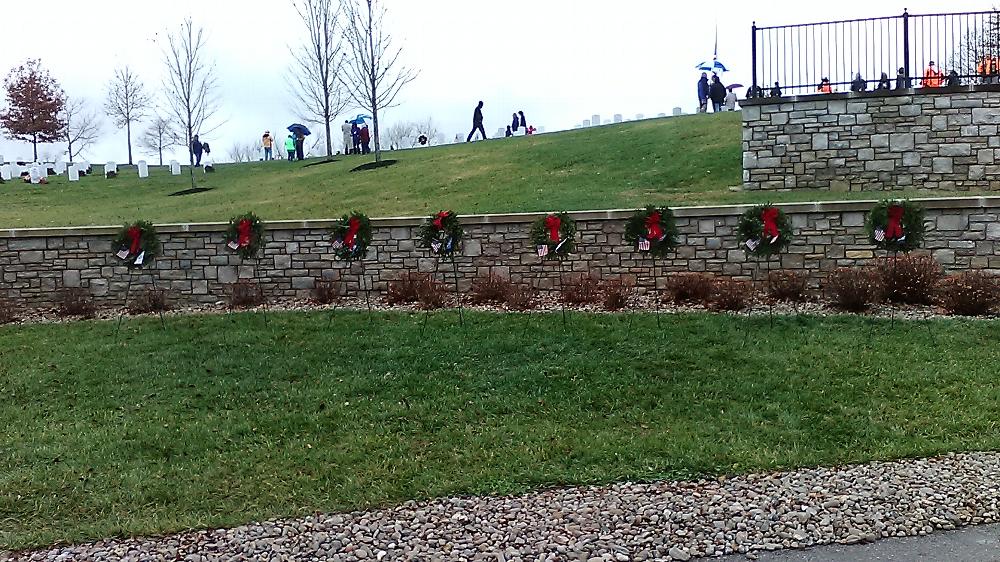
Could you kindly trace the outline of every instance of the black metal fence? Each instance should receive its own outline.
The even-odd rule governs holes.
[[[899,16],[768,27],[758,27],[755,21],[752,30],[752,96],[772,96],[777,82],[781,95],[795,95],[828,91],[872,90],[880,87],[890,89],[955,84],[997,83],[1000,72],[1000,11],[916,15],[905,11]]]

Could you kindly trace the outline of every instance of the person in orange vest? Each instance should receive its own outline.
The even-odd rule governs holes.
[[[929,61],[928,66],[924,73],[923,84],[924,87],[937,88],[942,86],[944,78],[944,74],[935,67],[934,61]]]
[[[821,82],[818,88],[818,92],[822,93],[826,93],[828,94],[833,92],[832,86],[829,78],[824,77]]]
[[[993,56],[988,54],[977,64],[977,72],[981,77],[983,83],[997,83],[998,74],[1000,74],[1000,62]]]

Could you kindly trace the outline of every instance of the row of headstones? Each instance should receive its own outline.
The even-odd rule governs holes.
[[[30,165],[21,165],[15,162],[4,163],[3,156],[0,156],[0,177],[5,181],[20,177],[24,173],[28,172],[31,183],[38,184],[49,176],[50,169],[55,176],[66,173],[69,181],[74,182],[79,181],[80,173],[84,173],[92,167],[89,162],[66,163],[58,161],[53,163],[34,163]],[[104,167],[105,177],[113,177],[118,175],[118,165],[113,162],[107,162]],[[147,161],[141,160],[137,162],[138,178],[148,178],[149,174]],[[171,175],[181,175],[181,167],[179,161],[174,160],[169,163]]]

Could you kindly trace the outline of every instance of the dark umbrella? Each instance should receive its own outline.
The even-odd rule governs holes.
[[[744,87],[744,85],[739,83],[734,83],[727,86],[727,89],[740,89]]]
[[[304,136],[310,135],[311,133],[307,127],[301,124],[293,124],[287,127],[288,132],[296,133],[300,133]]]

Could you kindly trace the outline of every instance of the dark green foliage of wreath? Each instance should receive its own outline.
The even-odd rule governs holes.
[[[536,220],[531,229],[530,238],[534,247],[546,245],[549,251],[546,257],[551,258],[563,257],[572,253],[575,248],[575,238],[576,228],[575,221],[564,211],[543,216]],[[560,242],[551,242],[549,234],[549,230],[546,226],[546,219],[550,216],[557,216],[560,220],[560,226],[559,230]]]
[[[643,210],[638,210],[626,223],[624,239],[628,244],[636,246],[641,238],[646,238],[648,232],[646,221],[653,212],[659,212],[661,216],[660,225],[665,235],[662,240],[650,240],[650,248],[648,252],[643,252],[661,259],[677,248],[679,235],[674,215],[669,208],[650,205]]]
[[[464,234],[463,228],[456,214],[450,210],[440,212],[429,217],[419,229],[420,246],[440,255],[448,255],[459,250]],[[434,242],[440,244],[438,251],[434,252],[433,247]],[[437,227],[434,222],[441,218],[441,229]]]
[[[882,200],[868,214],[865,225],[869,240],[878,248],[892,252],[908,252],[919,247],[923,241],[925,233],[925,211],[923,207],[907,200]],[[899,205],[904,209],[901,225],[906,238],[902,241],[895,239],[891,240],[885,239],[880,242],[875,239],[875,230],[880,229],[885,230],[888,223],[888,207]]]
[[[125,224],[113,240],[112,245],[112,252],[116,253],[121,249],[130,245],[130,241],[127,234],[128,230],[133,226],[137,227],[141,230],[140,243],[140,251],[145,253],[142,265],[135,265],[135,260],[137,255],[130,254],[125,260],[126,264],[129,268],[142,268],[151,265],[155,258],[160,255],[161,247],[156,231],[151,222],[141,220],[131,224]]]
[[[251,225],[251,233],[249,245],[233,250],[240,255],[242,259],[250,259],[255,258],[266,243],[265,236],[265,228],[263,222],[252,212],[248,212],[241,215],[236,216],[230,219],[228,228],[226,234],[226,242],[237,241],[239,236],[238,225],[244,219],[249,220]]]
[[[334,248],[334,253],[338,259],[349,261],[364,259],[372,237],[372,230],[369,217],[363,213],[355,211],[349,214],[345,214],[331,229],[331,243],[336,245],[338,241],[342,244],[345,237],[350,230],[350,218],[357,218],[360,224],[359,228],[355,236],[353,246],[341,245]]]
[[[739,241],[747,253],[754,256],[768,258],[773,255],[777,255],[786,250],[792,241],[792,230],[790,222],[784,212],[779,209],[776,223],[779,233],[778,239],[772,244],[769,238],[763,238],[764,223],[762,217],[764,210],[774,206],[769,204],[754,207],[748,210],[740,217],[738,227]],[[759,245],[753,250],[742,244],[748,240],[760,240]]]

